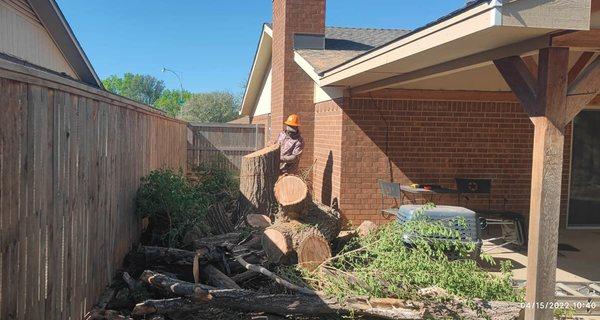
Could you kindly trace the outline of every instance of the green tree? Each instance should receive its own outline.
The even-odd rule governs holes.
[[[150,75],[146,75],[129,73],[125,73],[123,77],[113,75],[103,80],[103,84],[108,91],[121,95],[144,104],[153,105],[161,95],[165,88],[164,82]]]
[[[153,105],[157,108],[166,111],[170,116],[175,117],[178,115],[184,103],[190,99],[193,94],[188,91],[175,90],[165,89],[160,96]]]
[[[227,91],[217,91],[215,92],[201,93],[193,94],[189,100],[183,105],[178,117],[186,121],[193,122],[227,122],[235,119],[239,117],[238,113],[240,102],[239,97]]]

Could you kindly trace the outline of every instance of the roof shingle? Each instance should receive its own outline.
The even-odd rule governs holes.
[[[306,49],[296,50],[315,70],[318,73],[329,69],[388,42],[410,32],[409,30],[395,29],[346,28],[338,27],[326,27],[325,34],[325,50]]]

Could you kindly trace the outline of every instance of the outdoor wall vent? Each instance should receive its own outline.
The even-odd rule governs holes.
[[[294,49],[307,49],[324,50],[325,46],[325,36],[321,34],[294,34]]]

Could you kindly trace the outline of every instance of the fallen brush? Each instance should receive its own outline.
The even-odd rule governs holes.
[[[514,319],[518,317],[520,310],[518,303],[506,302],[487,302],[476,300],[471,303],[454,299],[439,302],[427,301],[416,302],[387,298],[352,297],[342,301],[328,296],[321,292],[290,294],[268,294],[242,289],[207,289],[200,285],[182,281],[148,270],[139,278],[150,286],[160,290],[169,296],[175,295],[180,298],[172,298],[157,300],[148,300],[137,304],[133,310],[132,315],[137,316],[152,314],[167,314],[181,310],[194,310],[201,309],[208,305],[219,308],[233,309],[246,312],[262,312],[284,316],[289,315],[317,316],[336,315],[362,315],[385,319],[419,319],[447,317],[466,319]]]

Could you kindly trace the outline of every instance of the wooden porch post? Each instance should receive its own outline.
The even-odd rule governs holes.
[[[566,125],[600,93],[600,56],[587,65],[591,57],[580,59],[582,63],[576,63],[570,73],[568,70],[569,47],[551,47],[540,50],[537,80],[523,60],[516,55],[493,61],[507,83],[518,98],[535,126],[533,156],[529,230],[526,300],[528,306],[525,310],[525,318],[529,320],[553,319],[553,309],[548,308],[548,304],[555,301],[555,281],[557,262],[557,254],[563,158],[564,132]]]
[[[497,67],[520,100],[535,126],[534,137],[529,226],[527,281],[525,318],[534,320],[553,319],[553,310],[547,306],[555,300],[555,277],[556,271],[562,173],[565,119],[567,100],[568,68],[569,48],[547,48],[540,50],[537,83],[521,58],[511,57],[495,61]]]
[[[550,303],[555,302],[555,285],[562,179],[564,138],[565,120],[567,100],[568,66],[569,48],[548,48],[540,50],[539,59],[537,96],[537,110],[541,115],[531,117],[535,127],[534,138],[530,207],[526,301],[528,305],[525,311],[525,319],[553,319],[553,309],[548,308]]]

